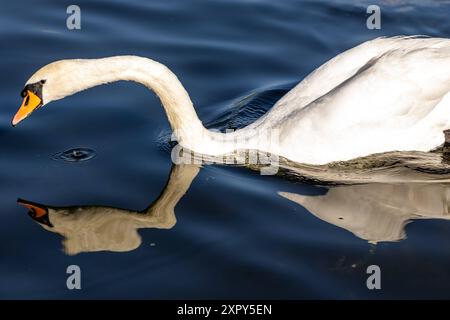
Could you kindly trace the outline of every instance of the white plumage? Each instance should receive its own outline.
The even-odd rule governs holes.
[[[314,71],[275,104],[269,112],[249,126],[233,133],[217,133],[205,129],[198,118],[188,94],[174,74],[164,66],[150,59],[133,56],[123,56],[100,59],[64,60],[50,64],[39,70],[27,83],[34,83],[45,78],[46,82],[43,88],[43,104],[97,85],[120,80],[136,81],[153,90],[160,98],[172,127],[181,145],[194,151],[210,155],[219,155],[238,149],[256,149],[279,155],[300,163],[319,164],[345,160],[376,153],[392,151],[428,151],[444,143],[443,130],[450,128],[450,39],[410,37],[377,38],[362,44],[335,57]],[[276,133],[276,140],[268,138],[272,133]]]

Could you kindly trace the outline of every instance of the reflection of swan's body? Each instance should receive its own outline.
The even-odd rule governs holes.
[[[333,187],[323,196],[308,196],[280,191],[282,196],[303,206],[318,218],[347,230],[359,237],[373,243],[384,241],[398,241],[405,237],[404,227],[409,221],[417,219],[450,219],[450,184],[391,184],[374,183],[370,184]],[[141,242],[137,229],[142,228],[161,228],[168,229],[174,226],[176,221],[174,209],[181,198],[187,191],[200,168],[192,165],[178,165],[173,167],[168,183],[158,199],[146,210],[139,212],[109,207],[91,206],[51,207],[20,200],[19,202],[29,208],[32,217],[48,230],[60,234],[65,238],[64,243],[65,252],[71,254],[104,250],[115,251],[128,251],[137,248]]]
[[[397,150],[402,151],[409,150],[428,151],[443,143],[442,130],[450,128],[449,110],[450,106],[450,40],[431,38],[405,38],[397,37],[370,41],[344,52],[317,69],[287,94],[265,115],[249,126],[233,133],[222,134],[205,129],[197,116],[189,96],[175,75],[164,66],[152,60],[134,56],[121,56],[101,59],[57,61],[42,68],[29,79],[23,92],[24,102],[13,121],[14,126],[38,107],[91,87],[120,80],[136,81],[153,90],[160,98],[172,128],[180,144],[184,147],[203,154],[218,155],[238,149],[255,149],[276,154],[297,162],[316,164],[322,164],[338,160],[346,160],[370,154]]]
[[[122,252],[136,249],[142,241],[136,229],[145,228],[152,228],[171,229],[176,223],[174,211],[175,206],[187,191],[192,181],[198,173],[199,167],[191,165],[181,165],[173,167],[169,180],[164,190],[156,201],[146,210],[139,212],[109,207],[92,206],[59,208],[46,206],[22,200],[18,201],[30,209],[30,214],[47,230],[61,234],[64,238],[64,249],[69,254],[76,254],[82,252],[89,252],[105,250]]]
[[[438,184],[368,184],[364,185],[345,186],[331,188],[324,196],[306,196],[292,193],[280,192],[282,196],[302,205],[310,212],[319,218],[325,221],[348,230],[361,238],[374,243],[384,241],[397,241],[405,238],[404,227],[412,219],[450,219],[450,186]]]

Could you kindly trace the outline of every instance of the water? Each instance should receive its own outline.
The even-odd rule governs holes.
[[[448,220],[449,187],[446,183],[448,167],[440,152],[380,155],[354,162],[315,168],[285,162],[280,176],[263,176],[247,168],[235,166],[172,166],[170,158],[169,126],[158,100],[143,87],[123,82],[95,88],[43,107],[13,130],[9,122],[18,107],[24,82],[38,67],[62,58],[90,58],[124,54],[144,55],[163,62],[176,73],[189,92],[201,119],[212,128],[239,128],[263,114],[283,94],[315,68],[338,53],[361,42],[382,35],[417,34],[446,37],[450,36],[450,4],[439,1],[382,1],[382,30],[368,30],[365,25],[366,1],[155,1],[147,2],[134,0],[121,3],[117,1],[76,1],[82,11],[82,30],[68,31],[65,23],[67,2],[27,1],[3,3],[0,15],[1,108],[0,113],[0,203],[3,222],[0,226],[0,298],[421,298],[448,298],[450,285],[450,224]],[[382,269],[382,291],[366,290],[366,268],[373,263]],[[66,290],[66,268],[74,263],[82,269],[82,290]],[[39,208],[27,209],[22,205],[48,207],[52,228],[39,218]],[[378,183],[359,184],[370,180]]]
[[[53,159],[55,160],[71,162],[87,161],[93,159],[96,155],[95,151],[91,149],[87,148],[74,148],[61,152],[59,152],[53,155]]]

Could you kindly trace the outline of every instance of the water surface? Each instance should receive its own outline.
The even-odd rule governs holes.
[[[67,58],[92,58],[123,54],[135,54],[153,58],[167,65],[175,72],[190,94],[201,119],[212,128],[240,128],[267,111],[277,99],[315,68],[342,51],[379,36],[423,34],[444,37],[450,36],[450,4],[440,1],[381,1],[382,30],[367,30],[365,22],[366,1],[137,1],[76,1],[82,11],[82,30],[68,31],[65,23],[68,1],[24,1],[4,2],[0,15],[0,94],[2,101],[0,112],[0,203],[3,222],[0,226],[0,298],[9,298],[408,298],[448,298],[450,290],[450,224],[448,220],[449,191],[446,182],[447,167],[440,153],[378,156],[356,164],[336,164],[325,169],[301,167],[299,175],[261,176],[255,171],[236,166],[173,166],[170,159],[169,126],[158,100],[143,87],[123,82],[95,88],[50,104],[13,129],[9,123],[20,103],[20,92],[26,80],[38,68],[52,61]],[[50,217],[53,227],[35,222],[17,202],[17,198],[51,207]],[[380,265],[382,272],[382,291],[369,291],[366,287],[366,267],[372,264]],[[69,291],[66,287],[66,267],[72,264],[80,265],[82,272],[82,290]],[[73,149],[84,151],[75,158],[87,156],[89,161],[64,161],[59,158],[73,159]],[[361,184],[367,176],[376,177],[377,183]],[[400,176],[412,177],[408,182],[391,179]],[[318,179],[329,183],[318,186]]]

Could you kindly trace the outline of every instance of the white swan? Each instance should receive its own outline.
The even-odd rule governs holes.
[[[94,86],[120,80],[126,80],[138,82],[153,90],[159,97],[179,143],[184,147],[196,152],[215,156],[230,152],[236,149],[255,149],[275,154],[297,162],[313,164],[325,164],[333,161],[346,160],[379,152],[413,150],[428,151],[444,143],[443,130],[450,128],[450,40],[437,38],[395,37],[377,39],[362,44],[337,56],[314,71],[288,93],[266,114],[251,125],[232,133],[220,133],[207,130],[198,118],[188,94],[174,74],[163,65],[150,59],[134,56],[121,56],[99,59],[82,59],[57,61],[43,67],[29,79],[23,92],[24,102],[12,122],[15,126],[40,106]]]

